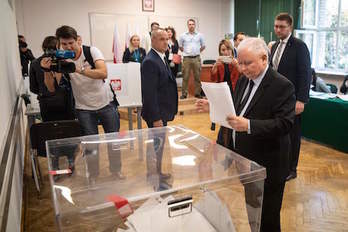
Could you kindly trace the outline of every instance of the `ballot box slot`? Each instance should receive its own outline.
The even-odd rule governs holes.
[[[192,212],[192,203],[193,201],[192,196],[187,196],[185,197],[184,197],[172,200],[168,202],[168,216],[171,217],[176,217],[181,215],[188,214]]]

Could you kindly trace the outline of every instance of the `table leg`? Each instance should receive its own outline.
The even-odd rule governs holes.
[[[136,108],[137,110],[137,127],[138,129],[142,129],[142,125],[141,114],[141,108],[143,107],[138,107]]]
[[[132,114],[132,109],[134,108],[131,107],[126,108],[128,109],[128,118],[129,126],[129,130],[133,130]]]

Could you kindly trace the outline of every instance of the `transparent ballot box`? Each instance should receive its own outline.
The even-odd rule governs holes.
[[[262,205],[264,180],[266,176],[265,168],[223,147],[191,130],[181,126],[167,126],[169,127],[147,129],[47,141],[46,145],[48,157],[49,169],[57,227],[59,231],[75,231],[168,232],[190,232],[194,231],[207,232],[259,231]]]

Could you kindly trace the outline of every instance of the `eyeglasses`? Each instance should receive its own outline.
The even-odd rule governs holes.
[[[286,25],[274,25],[274,28],[279,29],[277,28],[281,29],[284,29],[290,26]]]

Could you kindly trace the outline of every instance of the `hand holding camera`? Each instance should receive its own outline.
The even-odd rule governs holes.
[[[49,72],[51,71],[61,73],[71,73],[75,72],[76,68],[74,63],[65,60],[75,58],[75,52],[67,50],[46,50],[44,56],[41,61],[41,67],[45,72]]]

